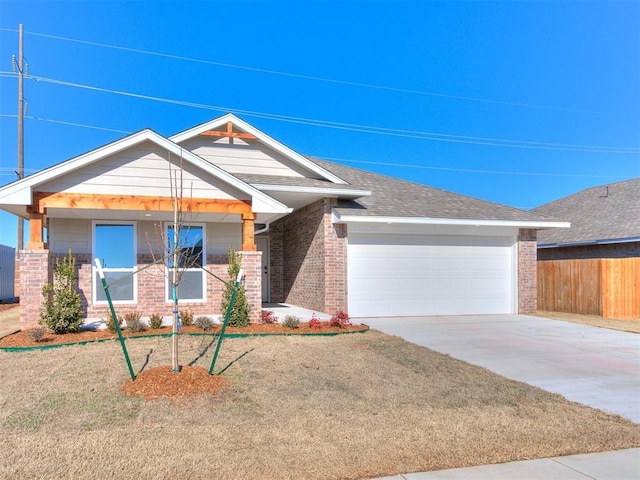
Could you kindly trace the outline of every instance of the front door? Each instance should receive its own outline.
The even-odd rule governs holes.
[[[269,237],[256,237],[255,239],[258,251],[262,252],[261,268],[262,276],[262,299],[263,303],[267,303],[270,301],[269,274]]]

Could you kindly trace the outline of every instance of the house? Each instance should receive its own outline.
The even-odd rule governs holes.
[[[143,130],[0,188],[0,208],[29,219],[30,241],[19,257],[23,329],[37,323],[42,284],[51,280],[55,258],[72,250],[78,266],[79,287],[87,317],[106,317],[107,306],[91,259],[101,257],[109,282],[119,280],[111,293],[119,311],[137,310],[145,314],[170,312],[170,292],[161,266],[133,272],[154,262],[172,228],[170,168],[183,172],[184,206],[192,215],[187,245],[198,249],[195,266],[186,270],[180,288],[180,302],[198,314],[218,313],[223,284],[206,272],[225,277],[229,245],[240,251],[246,276],[245,286],[254,321],[258,319],[262,302],[286,302],[321,312],[348,311],[351,317],[529,312],[536,308],[536,236],[539,229],[568,226],[548,217],[417,184],[303,156],[230,113],[167,138],[150,130]]]
[[[620,318],[631,318],[640,317],[640,178],[589,188],[537,208],[531,212],[571,221],[571,228],[540,231],[538,236],[539,284],[539,303],[541,309]]]

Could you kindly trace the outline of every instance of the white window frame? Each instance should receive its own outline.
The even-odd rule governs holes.
[[[133,226],[133,249],[134,265],[130,268],[103,268],[104,273],[113,272],[126,272],[133,273],[133,300],[122,300],[112,299],[112,303],[126,305],[137,304],[137,296],[138,290],[136,269],[137,271],[137,222],[133,221],[94,220],[92,223],[91,237],[92,235],[92,300],[94,305],[104,305],[108,304],[108,300],[97,300],[97,289],[102,287],[102,283],[96,280],[97,270],[93,260],[97,256],[96,249],[96,225],[110,225]]]
[[[179,298],[180,301],[190,303],[207,303],[207,280],[204,268],[197,267],[193,268],[183,269],[189,272],[198,271],[201,273],[202,283],[202,288],[203,296],[199,299],[185,299]],[[207,235],[207,227],[206,223],[191,223],[186,227],[183,226],[183,230],[189,228],[198,227],[202,229],[202,267],[206,267],[207,263],[206,241]],[[174,302],[171,296],[170,286],[171,270],[169,259],[165,257],[165,269],[166,273],[165,278],[165,303],[170,304]],[[166,245],[165,255],[167,255],[170,246],[169,235],[169,229],[173,227],[173,222],[165,222],[163,230],[165,235]]]

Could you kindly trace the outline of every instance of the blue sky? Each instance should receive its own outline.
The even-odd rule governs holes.
[[[0,186],[15,180],[17,161],[17,78],[12,72],[12,55],[18,53],[18,24],[24,24],[24,49],[29,75],[24,84],[28,108],[25,123],[25,170],[30,174],[147,127],[167,136],[231,111],[298,152],[525,209],[532,208],[588,187],[640,176],[640,2],[439,2],[417,1],[132,1],[0,1]],[[0,213],[0,243],[15,246],[15,217]]]

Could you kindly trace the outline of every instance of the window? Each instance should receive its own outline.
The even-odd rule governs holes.
[[[205,273],[202,267],[206,265],[205,236],[205,226],[192,224],[178,229],[179,235],[177,243],[180,248],[177,261],[179,275],[178,296],[179,300],[198,301],[206,301],[206,282]],[[168,267],[166,287],[166,298],[168,302],[173,300],[171,285],[173,258],[168,258],[166,263]],[[172,251],[176,240],[173,224],[167,224],[165,228],[169,250]]]
[[[136,278],[133,274],[136,267],[136,240],[135,223],[94,222],[93,229],[93,258],[99,258],[102,264],[106,281],[109,286],[109,292],[113,303],[136,303]],[[102,303],[108,301],[97,272],[94,265],[93,297],[94,303]]]

